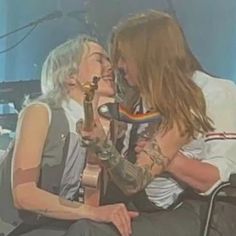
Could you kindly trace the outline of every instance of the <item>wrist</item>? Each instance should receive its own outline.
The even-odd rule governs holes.
[[[84,218],[87,219],[96,220],[96,209],[97,207],[90,206],[86,204],[82,204],[84,205],[78,209],[77,210],[78,219]]]
[[[119,163],[119,159],[118,157],[120,156],[114,145],[110,143],[106,142],[101,147],[101,148],[99,153],[97,154],[99,159],[100,159],[104,166],[108,169],[110,169],[114,167]]]

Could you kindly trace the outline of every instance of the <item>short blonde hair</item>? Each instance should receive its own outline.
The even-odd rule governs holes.
[[[67,89],[65,85],[65,79],[69,77],[72,73],[77,73],[80,62],[83,55],[89,42],[97,42],[96,39],[86,35],[83,35],[76,38],[71,39],[60,45],[51,51],[46,59],[43,64],[41,75],[41,88],[43,96],[42,97],[55,106],[60,106],[62,100],[68,99],[68,94]]]

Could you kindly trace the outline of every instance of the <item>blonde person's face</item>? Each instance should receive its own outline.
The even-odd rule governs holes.
[[[98,88],[97,93],[102,96],[107,96],[109,97],[114,96],[115,92],[115,85],[113,73],[111,63],[109,58],[105,50],[98,44],[94,42],[89,42],[81,61],[79,68],[79,73],[78,78],[80,83],[83,83],[88,81],[92,81],[93,77],[96,76],[101,77],[101,78],[98,84]]]

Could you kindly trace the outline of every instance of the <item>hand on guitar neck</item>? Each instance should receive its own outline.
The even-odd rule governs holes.
[[[86,163],[81,179],[81,186],[83,190],[84,188],[84,193],[82,197],[84,203],[91,206],[99,206],[100,204],[101,195],[104,193],[103,188],[104,187],[103,180],[103,170],[100,164],[99,158],[97,158],[96,153],[91,147],[87,145],[86,159]],[[86,147],[86,142],[90,142],[89,137],[91,132],[95,131],[97,127],[97,123],[94,116],[93,105],[93,100],[95,95],[95,91],[98,87],[97,83],[101,78],[94,77],[92,82],[84,84],[83,88],[85,96],[83,104],[84,110],[84,121],[78,123],[77,131],[80,133],[83,138]],[[103,130],[99,128],[98,138],[104,138],[105,134]],[[82,134],[82,131],[86,133]],[[79,196],[79,201],[81,198]]]
[[[83,104],[84,110],[84,121],[79,121],[77,125],[77,131],[82,137],[85,145],[91,141],[99,142],[103,143],[102,142],[106,141],[107,137],[107,133],[109,133],[104,130],[104,125],[106,129],[110,126],[109,125],[106,121],[102,120],[102,124],[100,119],[104,119],[98,117],[97,109],[95,109],[96,113],[94,112],[93,101],[95,95],[95,91],[98,87],[98,81],[101,79],[97,77],[94,77],[92,82],[84,84],[83,87],[85,96]],[[99,103],[104,102],[104,98],[101,98]],[[109,98],[105,98],[106,100]],[[99,105],[101,104],[96,104]]]

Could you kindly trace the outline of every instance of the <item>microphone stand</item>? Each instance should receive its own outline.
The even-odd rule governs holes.
[[[5,34],[0,36],[0,39],[4,38],[12,34],[22,30],[29,27],[37,25],[45,21],[50,20],[57,18],[60,18],[62,16],[62,12],[60,11],[55,11],[51,13],[46,15],[46,16],[40,18],[25,25],[16,29]]]
[[[29,27],[32,27],[26,34],[23,38],[16,43],[10,47],[4,50],[0,51],[0,54],[7,52],[19,45],[22,41],[26,39],[37,26],[41,23],[45,21],[51,20],[62,17],[63,15],[61,11],[55,11],[43,17],[38,19],[38,20],[33,21],[24,26],[18,28],[1,36],[0,35],[0,39],[4,38],[12,34]]]

